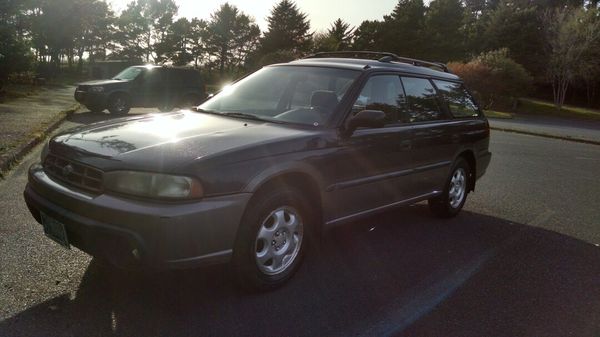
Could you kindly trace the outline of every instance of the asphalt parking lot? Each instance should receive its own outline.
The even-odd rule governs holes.
[[[312,251],[294,279],[283,288],[265,294],[246,294],[234,288],[227,266],[154,274],[135,272],[117,272],[100,264],[77,250],[67,251],[45,238],[41,228],[29,214],[21,196],[26,180],[26,168],[38,158],[42,147],[37,147],[0,184],[0,336],[175,336],[186,335],[229,336],[375,336],[386,335],[421,336],[600,336],[600,146],[501,132],[492,132],[491,149],[494,155],[490,168],[469,197],[463,213],[451,220],[440,220],[430,215],[424,203],[403,208],[339,227],[326,234],[321,245]],[[72,114],[61,128],[89,123],[109,117],[85,113]],[[150,111],[136,108],[137,114]]]

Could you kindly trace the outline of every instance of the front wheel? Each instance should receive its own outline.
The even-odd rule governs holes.
[[[460,211],[464,205],[469,191],[469,186],[468,182],[470,175],[470,166],[463,158],[459,158],[452,167],[451,173],[447,180],[443,193],[439,196],[428,200],[428,203],[431,210],[437,217],[448,218],[456,216]]]
[[[263,290],[272,289],[282,285],[293,275],[300,265],[307,245],[307,232],[313,221],[310,216],[308,203],[297,189],[284,188],[280,190],[276,189],[261,192],[249,207],[243,218],[234,249],[233,263],[234,271],[241,286],[248,289]]]
[[[128,97],[124,94],[116,94],[111,97],[108,104],[108,109],[112,115],[123,115],[128,113],[130,109],[130,103]]]

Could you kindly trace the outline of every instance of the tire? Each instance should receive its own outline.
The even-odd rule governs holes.
[[[164,103],[166,104],[162,104],[157,107],[159,111],[164,112],[169,112],[173,110],[174,108],[174,106],[170,104]]]
[[[128,113],[130,109],[130,102],[128,97],[124,94],[116,94],[111,96],[108,103],[108,109],[112,115],[123,115]]]
[[[447,179],[442,195],[428,200],[428,203],[431,211],[437,216],[443,218],[450,218],[456,216],[464,206],[469,190],[469,181],[471,172],[471,168],[464,158],[460,157],[454,164]]]
[[[239,286],[247,290],[257,290],[262,291],[274,289],[286,283],[294,274],[300,265],[307,247],[310,230],[315,222],[314,216],[311,216],[310,205],[298,190],[293,188],[273,188],[260,192],[248,207],[240,225],[234,249],[232,262],[235,276]]]
[[[86,105],[86,107],[90,112],[95,113],[102,113],[104,111],[104,107],[97,106],[91,105]]]

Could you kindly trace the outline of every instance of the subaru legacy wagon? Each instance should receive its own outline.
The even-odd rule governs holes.
[[[119,267],[160,269],[169,268],[188,268],[211,263],[230,262],[241,285],[261,289],[273,288],[286,282],[298,268],[309,244],[329,227],[396,207],[427,200],[434,215],[450,218],[458,213],[490,162],[488,122],[461,80],[441,64],[399,57],[390,53],[339,52],[314,55],[288,63],[267,66],[225,88],[192,111],[140,115],[111,120],[73,129],[53,137],[43,150],[40,163],[31,166],[24,196],[33,217],[41,224],[46,235],[65,247],[73,246]]]

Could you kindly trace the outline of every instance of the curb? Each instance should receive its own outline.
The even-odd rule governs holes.
[[[544,133],[534,132],[514,129],[506,128],[494,127],[490,126],[490,129],[498,131],[508,132],[527,135],[536,136],[547,138],[562,140],[580,143],[595,145],[600,145],[600,141],[564,136],[560,136]]]
[[[4,178],[6,172],[34,147],[40,143],[54,130],[70,115],[72,114],[80,108],[80,104],[75,104],[70,108],[62,111],[55,117],[39,135],[18,146],[16,150],[10,152],[14,152],[8,155],[7,159],[0,160],[0,179]]]

